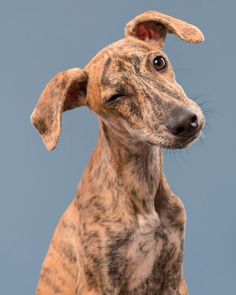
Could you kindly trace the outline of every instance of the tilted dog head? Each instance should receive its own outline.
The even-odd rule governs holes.
[[[198,28],[185,22],[155,11],[149,11],[138,16],[128,23],[125,29],[125,38],[104,48],[95,57],[84,69],[75,68],[57,74],[48,84],[42,94],[31,117],[32,123],[40,133],[48,150],[54,150],[60,137],[62,116],[63,111],[69,110],[81,106],[87,106],[97,113],[107,127],[120,132],[125,131],[133,139],[167,148],[180,148],[186,146],[199,136],[204,125],[204,116],[198,105],[187,97],[180,85],[176,82],[174,73],[167,56],[163,51],[166,35],[171,32],[184,41],[192,43],[201,43],[204,39],[203,35]]]

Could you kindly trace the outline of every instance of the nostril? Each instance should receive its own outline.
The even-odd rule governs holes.
[[[194,114],[191,118],[190,123],[192,127],[197,128],[198,126],[198,118],[196,114]]]

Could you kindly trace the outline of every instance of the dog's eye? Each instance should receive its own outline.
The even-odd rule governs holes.
[[[153,61],[153,64],[156,70],[159,71],[163,70],[167,67],[167,63],[164,57],[160,56],[156,56]]]
[[[125,94],[115,94],[111,96],[106,102],[108,103],[112,103],[116,101],[125,96]]]

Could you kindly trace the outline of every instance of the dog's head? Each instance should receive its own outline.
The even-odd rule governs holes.
[[[58,74],[49,82],[42,94],[31,117],[32,123],[40,133],[47,149],[52,150],[56,147],[61,131],[62,112],[81,106],[87,106],[99,115],[104,124],[115,132],[124,132],[132,139],[167,148],[180,148],[186,146],[199,136],[204,125],[204,116],[198,105],[187,97],[180,85],[176,82],[174,73],[169,60],[163,50],[165,39],[168,33],[172,33],[184,41],[192,43],[201,43],[204,39],[203,35],[198,28],[185,22],[157,12],[151,11],[138,16],[128,23],[125,29],[125,38],[103,49],[84,69],[74,68]]]

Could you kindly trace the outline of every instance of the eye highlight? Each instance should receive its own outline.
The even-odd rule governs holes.
[[[112,103],[119,100],[121,98],[125,96],[125,94],[120,94],[118,93],[113,95],[105,102],[109,104],[110,103]]]
[[[153,65],[157,71],[161,71],[165,69],[167,67],[167,63],[165,58],[162,56],[156,56],[153,60]]]

